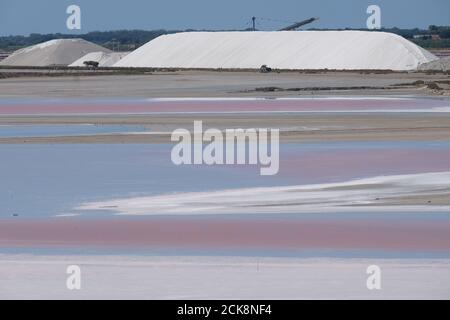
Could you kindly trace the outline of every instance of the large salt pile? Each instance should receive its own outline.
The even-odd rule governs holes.
[[[66,66],[90,52],[112,52],[108,49],[82,39],[56,39],[18,50],[7,58],[0,62],[0,65],[17,66],[50,66],[57,65]]]
[[[99,51],[101,52],[92,52],[87,54],[69,65],[71,67],[81,67],[85,66],[84,61],[91,61],[98,62],[100,67],[110,67],[119,61],[130,52],[105,52]]]
[[[149,42],[133,52],[114,65],[118,67],[155,67],[178,68],[228,68],[232,69],[259,68],[263,65],[279,69],[316,69],[353,70],[357,69],[414,70],[421,64],[438,59],[434,55],[400,36],[394,34],[382,32],[356,31],[275,31],[273,32],[189,32],[161,36]]]

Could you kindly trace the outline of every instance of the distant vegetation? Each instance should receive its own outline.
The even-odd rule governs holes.
[[[396,28],[388,29],[384,29],[384,31],[398,34],[417,44],[422,47],[427,48],[450,48],[450,27],[446,26],[437,26],[431,25],[428,30],[412,29],[402,29]],[[438,39],[432,39],[432,36],[437,36]],[[421,36],[424,38],[413,38],[416,36]]]
[[[155,30],[150,31],[138,30],[120,30],[116,31],[109,31],[103,32],[97,31],[79,35],[74,35],[55,33],[57,34],[37,34],[33,33],[28,36],[12,36],[0,37],[0,50],[7,51],[13,51],[20,48],[33,45],[55,39],[61,39],[82,38],[86,40],[100,45],[116,51],[128,51],[133,50],[145,43],[161,35],[166,34],[175,33],[181,31]]]
[[[411,41],[424,48],[434,49],[443,48],[450,48],[450,26],[437,26],[431,25],[427,30],[416,28],[411,29],[389,28],[383,28],[380,30],[376,30],[373,32],[379,31],[388,32],[392,33],[397,34]],[[367,31],[367,29],[356,29],[359,30]],[[308,29],[311,30],[321,30],[319,29]],[[347,30],[356,30],[354,29],[344,29]]]
[[[56,33],[57,34],[31,34],[28,36],[8,36],[0,37],[0,51],[13,51],[20,48],[44,42],[48,40],[66,38],[64,39],[77,38],[82,38],[113,50],[118,51],[130,51],[161,35],[181,32],[182,30],[166,30],[162,29],[149,31],[141,30],[123,30],[102,32],[98,31],[80,35],[72,35]],[[431,26],[426,30],[422,30],[417,28],[413,29],[385,28],[380,31],[391,32],[402,36],[412,41],[425,48],[450,48],[450,27],[444,26]],[[194,30],[183,30],[185,31],[196,31]],[[349,31],[355,29],[345,29]],[[308,29],[311,30],[320,30],[318,29]],[[421,36],[421,38],[416,37]]]
[[[415,39],[414,40],[410,39],[411,41],[424,48],[431,49],[450,49],[450,39],[431,40],[427,40]]]

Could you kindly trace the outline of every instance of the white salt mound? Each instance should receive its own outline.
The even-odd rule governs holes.
[[[0,62],[0,65],[17,66],[52,66],[57,65],[62,66],[66,66],[83,56],[91,52],[112,52],[108,49],[82,39],[56,39],[18,50],[7,58]]]
[[[105,52],[99,51],[101,52],[92,52],[85,55],[68,66],[73,67],[84,67],[84,61],[94,61],[99,63],[99,67],[110,67],[119,61],[130,52]]]
[[[438,59],[434,55],[400,36],[394,34],[382,32],[356,31],[274,31],[270,32],[194,32],[180,33],[160,36],[134,51],[114,65],[118,67],[154,67],[177,68],[227,68],[234,69],[259,68],[263,65],[279,69],[327,69],[342,70],[369,69],[392,70],[416,70],[419,65]]]

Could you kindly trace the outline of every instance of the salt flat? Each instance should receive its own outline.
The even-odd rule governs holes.
[[[239,257],[160,257],[106,256],[53,256],[11,255],[0,255],[0,299],[203,299],[450,299],[450,260],[446,259],[324,259],[263,258]],[[78,265],[81,269],[81,290],[68,290],[66,286],[66,268],[70,265]],[[381,268],[381,290],[367,290],[366,283],[368,275],[366,272],[367,266],[376,264]]]
[[[124,75],[96,76],[94,71],[90,72],[88,76],[71,76],[69,71],[65,76],[45,77],[49,70],[29,70],[39,73],[41,77],[6,78],[0,80],[0,97],[5,98],[123,98],[129,97],[136,98],[152,98],[227,97],[258,97],[339,96],[358,95],[362,96],[429,95],[436,95],[431,91],[426,89],[425,85],[416,86],[411,84],[419,80],[432,82],[448,80],[448,76],[443,74],[409,73],[330,72],[305,73],[289,72],[263,74],[254,72],[175,71],[171,72],[152,72],[142,75]],[[309,89],[304,91],[281,91],[267,92],[254,90],[262,87],[297,88]],[[1,72],[26,72],[26,70],[17,70],[1,69]],[[410,84],[410,86],[402,86],[390,89],[386,88],[397,84]],[[332,90],[337,87],[347,90]]]
[[[79,209],[86,210],[110,210],[119,214],[140,215],[174,215],[244,213],[273,213],[348,212],[373,211],[377,212],[398,211],[410,213],[427,211],[431,207],[426,204],[434,203],[432,210],[446,212],[450,212],[450,172],[439,172],[408,175],[382,176],[335,183],[276,187],[235,189],[206,192],[176,193],[147,197],[138,197],[97,202],[83,204]],[[398,198],[404,199],[399,204]]]

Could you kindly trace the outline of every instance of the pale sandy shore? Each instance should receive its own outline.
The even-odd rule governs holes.
[[[448,81],[449,77],[445,74],[372,72],[327,72],[323,71],[311,72],[288,72],[263,74],[255,72],[182,71],[170,72],[155,72],[142,75],[71,76],[70,74],[58,77],[52,74],[52,70],[31,70],[43,74],[39,77],[0,78],[0,97],[39,98],[43,97],[52,98],[60,98],[139,97],[216,97],[235,96],[246,97],[261,96],[268,97],[340,95],[425,95],[448,94],[447,83],[438,83],[444,88],[443,92],[435,92],[427,88],[426,83],[431,82]],[[27,70],[14,70],[0,69],[0,73],[15,72],[24,72]],[[272,91],[273,87],[282,89],[282,91]],[[423,80],[421,84],[416,83]]]
[[[450,172],[437,172],[405,175],[380,176],[336,183],[315,184],[309,185],[266,187],[223,190],[218,191],[181,193],[143,197],[128,198],[83,204],[80,208],[87,210],[111,210],[120,214],[141,215],[164,214],[181,215],[185,214],[234,213],[265,213],[338,212],[356,212],[362,210],[374,212],[422,212],[428,210],[450,212]]]
[[[250,115],[210,115],[206,114],[188,115],[109,115],[98,116],[92,115],[57,116],[0,116],[0,125],[49,124],[86,124],[105,125],[109,124],[120,125],[143,125],[150,128],[149,133],[88,135],[79,136],[29,137],[0,138],[0,144],[32,143],[171,143],[170,136],[171,132],[178,128],[192,128],[195,120],[202,120],[205,128],[216,128],[220,129],[231,128],[279,128],[281,141],[286,142],[372,140],[431,140],[435,141],[450,140],[450,113],[445,113],[359,114],[302,114],[298,113],[288,114],[265,114],[258,113]]]
[[[0,299],[203,299],[450,299],[450,260],[446,259],[344,259],[318,259],[235,257],[171,257],[95,256],[49,256],[15,255],[0,255]],[[66,286],[67,276],[66,272],[68,265],[78,265],[81,270],[81,290],[68,290]],[[368,290],[366,283],[368,278],[367,269],[371,265],[377,265],[381,271],[381,290]]]
[[[117,102],[122,99],[183,98],[237,98],[241,99],[256,98],[305,98],[334,97],[340,98],[367,97],[384,99],[388,97],[435,97],[447,92],[434,92],[425,85],[433,81],[444,87],[449,80],[447,74],[406,73],[322,72],[311,73],[289,72],[263,74],[251,72],[178,71],[137,75],[38,77],[0,79],[0,98],[7,102],[16,99],[33,102],[42,99],[69,101],[73,99],[104,99]],[[400,113],[384,112],[374,112],[369,108],[350,113],[290,112],[265,112],[226,112],[226,106],[215,114],[200,112],[196,113],[150,114],[94,114],[84,114],[75,110],[74,114],[58,115],[54,114],[14,115],[5,113],[0,116],[0,125],[38,124],[136,124],[148,126],[154,134],[127,134],[106,135],[11,138],[0,138],[0,143],[170,143],[169,133],[178,128],[190,128],[194,120],[203,120],[205,127],[220,128],[280,128],[282,141],[320,141],[377,140],[450,140],[450,112],[434,112],[402,109]]]

